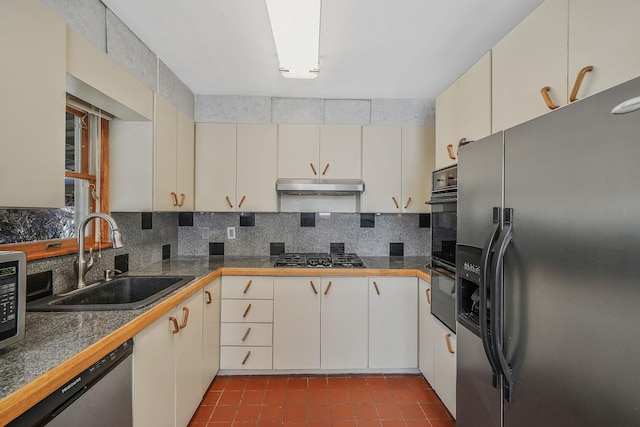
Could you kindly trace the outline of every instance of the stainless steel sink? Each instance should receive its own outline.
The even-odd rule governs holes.
[[[97,284],[63,295],[56,295],[40,299],[27,304],[27,311],[86,311],[109,310],[130,310],[142,308],[160,299],[194,279],[194,276],[125,276]]]

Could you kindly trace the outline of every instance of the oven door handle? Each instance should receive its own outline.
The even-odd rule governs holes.
[[[501,211],[500,207],[493,207],[493,221],[494,227],[490,235],[488,236],[484,245],[481,257],[481,271],[479,287],[479,322],[481,339],[485,353],[492,370],[492,384],[494,388],[498,388],[498,378],[499,376],[498,367],[495,356],[495,350],[489,332],[489,314],[487,305],[488,297],[488,286],[491,281],[491,257],[492,249],[498,237],[500,231]]]
[[[504,226],[501,235],[496,244],[497,250],[493,260],[493,269],[494,273],[492,295],[491,299],[492,311],[491,328],[495,333],[491,334],[498,366],[503,380],[504,399],[510,403],[513,399],[513,386],[514,384],[512,370],[507,361],[504,352],[502,337],[502,328],[503,306],[502,300],[503,282],[503,274],[502,270],[505,253],[512,240],[513,234],[513,209],[507,207],[504,211]]]

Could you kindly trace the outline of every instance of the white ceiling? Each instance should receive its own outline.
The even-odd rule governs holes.
[[[359,99],[382,98],[434,98],[533,10],[543,0],[322,0],[319,76],[311,80],[285,79],[278,71],[278,61],[264,0],[101,0],[197,94]]]

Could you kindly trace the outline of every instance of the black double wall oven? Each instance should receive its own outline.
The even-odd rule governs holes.
[[[455,332],[456,326],[456,282],[455,278],[456,258],[457,210],[457,164],[433,171],[432,178],[432,193],[431,200],[427,202],[431,207],[431,248],[432,254],[431,277],[431,293],[432,297],[431,308],[432,314],[445,324],[449,329]]]

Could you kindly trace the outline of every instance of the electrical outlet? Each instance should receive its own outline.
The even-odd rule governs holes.
[[[236,239],[235,227],[227,227],[227,238],[231,240]]]
[[[201,230],[201,234],[202,232],[201,238],[208,241],[210,238],[210,228],[208,227],[202,227]]]

